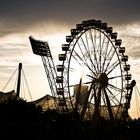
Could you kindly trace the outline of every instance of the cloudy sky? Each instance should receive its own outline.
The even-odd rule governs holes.
[[[122,39],[122,46],[124,46],[129,57],[129,64],[131,64],[131,68],[132,78],[136,80],[138,86],[140,87],[140,70],[139,72],[140,63],[140,1],[138,0],[77,0],[0,0],[0,65],[0,87],[1,91],[18,65],[19,62],[22,62],[24,71],[26,76],[33,100],[38,98],[50,92],[48,87],[47,78],[44,71],[43,64],[40,57],[33,54],[31,48],[28,37],[31,35],[38,39],[48,41],[56,64],[57,64],[57,56],[60,49],[61,53],[61,44],[65,42],[65,36],[70,34],[70,29],[74,27],[77,23],[81,23],[81,21],[89,19],[98,19],[108,23],[108,25],[112,26],[114,31],[118,33],[119,38]],[[27,94],[25,99],[30,100]]]

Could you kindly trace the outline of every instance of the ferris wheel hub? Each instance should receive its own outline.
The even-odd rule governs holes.
[[[108,78],[106,73],[101,73],[98,79],[98,83],[99,83],[102,88],[103,86],[103,88],[108,86]]]

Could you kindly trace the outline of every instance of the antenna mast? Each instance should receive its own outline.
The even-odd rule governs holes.
[[[18,70],[18,76],[17,89],[16,94],[17,92],[17,97],[19,97],[20,91],[21,78],[21,73],[22,67],[22,63],[19,63]]]

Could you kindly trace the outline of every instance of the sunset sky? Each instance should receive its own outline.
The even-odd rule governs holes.
[[[88,19],[96,19],[101,20],[108,23],[108,26],[113,26],[113,31],[118,33],[118,38],[122,39],[122,44],[126,49],[126,53],[129,57],[128,63],[131,65],[131,69],[132,79],[136,80],[138,89],[140,86],[140,21],[140,0],[75,0],[0,0],[0,89],[1,91],[15,70],[18,66],[19,62],[23,63],[23,67],[33,100],[37,99],[50,92],[41,57],[33,54],[29,40],[30,35],[34,36],[34,38],[46,41],[48,41],[54,60],[56,66],[58,63],[58,53],[61,52],[61,44],[65,42],[65,36],[70,34],[70,29],[74,28],[76,24]],[[131,115],[137,114],[134,111],[135,102],[131,106]],[[31,100],[27,94],[24,98],[27,100]],[[8,91],[12,90],[12,84],[7,90]]]

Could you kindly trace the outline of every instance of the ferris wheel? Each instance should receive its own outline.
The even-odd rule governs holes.
[[[82,23],[76,25],[75,29],[71,29],[71,35],[66,36],[66,43],[62,45],[62,51],[65,53],[59,54],[60,65],[57,65],[57,75],[56,82],[62,85],[57,90],[58,95],[62,94],[61,106],[67,105],[66,106],[69,110],[73,110],[78,112],[82,119],[94,119],[98,116],[104,117],[106,119],[114,119],[121,118],[123,114],[127,114],[130,107],[130,96],[132,89],[130,69],[130,65],[126,63],[128,62],[128,57],[125,53],[125,47],[121,47],[122,40],[117,38],[117,33],[113,32],[113,28],[107,26],[107,23],[104,23],[100,20],[94,20],[90,20],[82,21]]]

